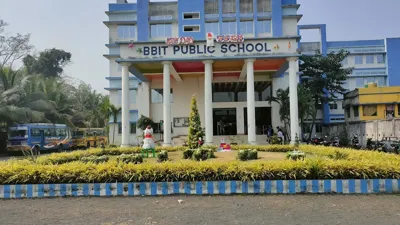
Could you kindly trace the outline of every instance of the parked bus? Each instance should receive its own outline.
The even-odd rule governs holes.
[[[72,144],[71,148],[74,149],[84,149],[92,147],[97,147],[101,145],[102,144],[107,145],[108,143],[108,138],[103,128],[79,128],[72,130]]]
[[[72,143],[71,138],[71,132],[67,125],[63,124],[37,123],[33,123],[29,124],[19,124],[15,126],[9,128],[9,135],[7,147],[7,152],[13,152],[32,149],[32,147],[36,147],[36,149],[41,151],[58,150],[64,150],[69,149]]]

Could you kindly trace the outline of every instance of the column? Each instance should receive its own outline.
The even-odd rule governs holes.
[[[211,60],[205,60],[207,61],[203,61],[203,62],[205,66],[205,80],[204,78],[205,83],[204,88],[205,96],[204,100],[205,112],[205,142],[208,146],[213,144],[213,127],[212,100],[212,88],[213,70],[212,65],[213,61]]]
[[[298,82],[296,70],[296,66],[297,58],[295,57],[291,57],[286,59],[289,63],[289,85],[290,115],[290,119],[291,143],[294,144],[296,135],[296,133],[300,139],[299,127],[298,110],[298,99],[297,92]]]
[[[249,144],[255,145],[256,143],[256,130],[255,109],[255,100],[254,79],[254,63],[255,59],[248,59],[247,61],[246,59],[247,77],[247,114],[248,136],[248,140]]]
[[[171,62],[169,61],[164,61],[162,62],[163,66],[163,121],[164,119],[163,128],[164,132],[163,137],[164,141],[163,146],[172,146],[171,141],[171,106],[170,91],[171,87],[170,82],[170,68]]]
[[[121,147],[129,147],[130,124],[129,117],[130,104],[129,97],[129,69],[130,63],[121,63],[122,69],[122,86],[121,84],[122,90],[122,103],[121,112],[122,116],[121,117],[122,134]]]

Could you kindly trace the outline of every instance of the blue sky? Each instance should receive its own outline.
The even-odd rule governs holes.
[[[108,61],[102,55],[108,51],[104,44],[108,42],[108,29],[101,21],[107,20],[105,13],[110,2],[116,2],[111,0],[0,0],[0,17],[10,24],[6,31],[10,33],[32,33],[32,43],[36,48],[36,52],[49,48],[60,48],[72,53],[73,62],[66,70],[67,75],[84,81],[92,85],[96,90],[106,93],[103,88],[109,84],[104,78],[109,75]],[[395,19],[400,5],[400,0],[385,0],[381,1],[373,0],[298,0],[300,6],[299,13],[304,15],[299,24],[327,24],[328,41],[349,40],[382,39],[388,37],[400,37],[400,31],[399,26]],[[311,41],[315,40],[316,33],[308,32],[303,34],[303,41]]]

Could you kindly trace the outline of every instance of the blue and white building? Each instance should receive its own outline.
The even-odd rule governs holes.
[[[135,3],[130,3],[125,0],[117,0],[116,3],[111,3],[106,13],[110,19],[104,23],[109,29],[109,52],[104,56],[110,61],[109,82],[110,101],[115,105],[123,107],[117,124],[110,124],[110,132],[117,131],[115,142],[125,146],[136,143],[136,131],[135,123],[140,115],[150,116],[158,125],[155,129],[157,139],[163,140],[164,146],[177,144],[179,137],[187,135],[187,123],[191,96],[196,95],[202,125],[205,129],[205,143],[219,143],[221,136],[236,136],[246,142],[252,144],[265,142],[265,130],[268,125],[281,126],[278,104],[267,101],[268,97],[275,95],[277,89],[290,87],[290,101],[297,104],[298,56],[319,50],[324,54],[344,48],[353,53],[342,63],[356,68],[347,85],[350,90],[372,81],[376,82],[380,85],[400,85],[400,78],[396,76],[400,69],[400,64],[395,64],[400,58],[400,39],[370,40],[372,41],[328,42],[326,35],[326,25],[297,25],[302,16],[297,13],[300,6],[296,0],[185,0],[162,2],[154,2],[147,0],[139,0]],[[345,122],[340,100],[326,105],[326,109],[320,116],[320,122],[315,131],[322,132],[322,127]],[[303,29],[320,29],[320,42],[302,43],[300,34]],[[295,135],[300,133],[296,104],[291,104],[291,125],[290,135],[293,140]]]

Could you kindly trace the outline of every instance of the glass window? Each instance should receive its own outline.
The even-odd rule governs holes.
[[[351,114],[350,107],[347,107],[345,112],[346,112],[347,119],[348,117],[349,119],[351,115],[350,112]]]
[[[338,106],[336,102],[334,103],[329,104],[329,106],[331,110],[338,109]]]
[[[354,117],[359,117],[359,110],[358,106],[353,106]]]
[[[225,14],[229,14],[236,13],[236,0],[222,0],[222,6],[223,12],[221,13]]]
[[[172,25],[170,24],[154,24],[150,26],[151,37],[154,38],[167,37],[171,37],[172,35]]]
[[[218,0],[205,0],[204,9],[205,7],[205,14],[219,14],[218,7]]]
[[[56,136],[62,137],[66,136],[66,130],[61,128],[57,128],[56,131]]]
[[[377,63],[382,64],[380,63],[385,63],[385,59],[383,54],[378,54],[377,57]]]
[[[356,78],[356,88],[364,87],[364,78]]]
[[[237,25],[236,27],[237,23],[235,22],[223,22],[222,25],[222,33],[223,35],[232,34],[237,34]]]
[[[122,124],[120,123],[118,123],[118,134],[121,134],[122,132]]]
[[[342,61],[342,65],[347,65],[348,63],[348,57],[347,57]]]
[[[385,77],[377,77],[377,82],[378,86],[386,86],[386,84]]]
[[[135,26],[127,26],[123,25],[125,26],[118,26],[117,30],[118,32],[118,38],[122,38],[129,39],[127,38],[134,39],[136,37],[135,32]]]
[[[246,13],[253,13],[253,0],[241,0],[239,1],[240,7],[240,12],[241,14]]]
[[[264,20],[262,21],[257,21],[257,28],[259,33],[271,33],[271,21],[269,20]]]
[[[398,104],[398,115],[400,115],[400,104]]]
[[[163,101],[163,89],[152,89],[151,92],[151,103],[162,103]],[[170,102],[173,103],[173,91],[171,88],[170,95]]]
[[[366,58],[366,63],[369,64],[374,64],[375,63],[374,56],[375,55],[367,55]]]
[[[129,98],[131,99],[129,99],[131,103],[131,104],[135,104],[136,102],[137,91],[135,90],[129,90]]]
[[[316,129],[316,133],[322,133],[322,124],[315,124]]]
[[[136,134],[136,123],[131,123],[130,126],[130,133],[132,134]]]
[[[361,55],[356,55],[355,58],[355,64],[363,64],[363,56]]]
[[[386,105],[386,111],[385,109],[386,118],[392,119],[393,117],[394,119],[395,113],[395,105],[391,104],[392,105]]]
[[[206,32],[211,32],[215,35],[218,35],[219,33],[219,23],[217,22],[212,22],[210,23],[205,23],[205,32],[208,33]]]
[[[31,136],[36,137],[40,136],[40,130],[37,128],[32,128],[31,131]]]
[[[363,106],[363,116],[377,116],[377,105],[365,105],[367,106]]]
[[[253,21],[244,21],[240,22],[240,33],[243,34],[253,34]]]

